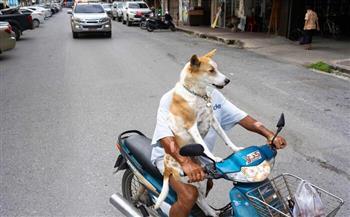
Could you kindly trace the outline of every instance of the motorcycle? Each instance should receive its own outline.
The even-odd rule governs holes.
[[[149,18],[154,16],[153,13],[152,14],[148,15],[150,14],[146,14],[142,15],[139,25],[140,28],[144,30],[146,29],[146,24],[149,19]]]
[[[158,16],[159,17],[151,17],[148,19],[147,20],[145,26],[147,30],[147,31],[151,32],[157,29],[169,29],[172,31],[176,31],[176,28],[172,21],[172,17],[168,14],[165,14],[163,18]]]
[[[224,179],[228,181],[233,182],[233,186],[229,193],[230,202],[225,206],[218,209],[213,209],[222,217],[250,217],[269,216],[273,217],[280,216],[292,216],[295,200],[294,195],[299,183],[303,181],[300,177],[291,174],[285,173],[270,179],[268,177],[274,165],[274,160],[277,154],[276,149],[271,145],[267,144],[259,146],[250,146],[243,149],[228,156],[221,162],[216,162],[205,155],[203,148],[200,144],[193,144],[182,147],[180,150],[180,155],[195,157],[201,156],[209,159],[212,162],[204,166],[204,170],[207,178],[216,179]],[[176,200],[176,195],[174,191],[170,190],[168,196],[159,209],[154,209],[154,205],[162,187],[163,178],[159,171],[150,161],[152,152],[151,139],[147,138],[144,134],[136,130],[126,131],[119,135],[118,139],[117,148],[120,153],[115,164],[116,172],[125,170],[122,180],[122,197],[119,193],[111,195],[110,202],[126,216],[135,217],[158,216],[163,217],[167,217],[171,206]],[[335,216],[344,202],[342,199],[314,185],[312,186],[319,194],[324,203],[324,207],[326,211],[326,216]],[[205,217],[204,213],[196,204],[191,211],[191,217]],[[282,114],[277,125],[277,130],[274,136],[273,141],[285,125],[284,115]]]

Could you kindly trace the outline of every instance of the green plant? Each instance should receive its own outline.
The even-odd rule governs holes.
[[[309,65],[308,68],[310,68],[325,72],[330,73],[332,72],[332,67],[328,64],[321,61],[314,63]]]

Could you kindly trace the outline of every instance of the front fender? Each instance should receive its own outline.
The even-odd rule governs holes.
[[[246,216],[253,217],[259,217],[255,209],[250,203],[248,199],[245,195],[245,194],[241,192],[237,189],[236,188],[232,188],[230,192],[230,198],[234,217],[248,217]]]

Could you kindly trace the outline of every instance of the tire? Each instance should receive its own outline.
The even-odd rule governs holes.
[[[73,38],[75,39],[79,37],[78,33],[76,32],[72,32]]]
[[[34,28],[38,28],[40,25],[40,21],[37,19],[35,19],[31,22],[33,22],[33,26]]]
[[[113,16],[112,19],[115,20],[116,20],[116,17]]]
[[[147,25],[147,28],[146,28],[148,32],[153,32],[155,30],[149,25]]]
[[[21,35],[21,33],[20,29],[16,26],[12,26],[12,29],[15,34],[16,41],[17,40],[19,40]]]
[[[177,31],[176,30],[175,26],[171,25],[170,28],[171,31],[173,32]]]
[[[129,201],[129,202],[134,203],[132,200],[133,192],[132,194],[133,189],[132,188],[134,176],[133,172],[129,169],[126,169],[123,175],[122,180],[122,191],[123,197]]]
[[[139,25],[141,29],[144,29],[142,30],[146,29],[146,22],[142,21],[141,21]]]
[[[112,32],[106,32],[105,34],[107,38],[111,38],[112,34]]]
[[[126,21],[124,20],[124,16],[122,19],[122,24],[126,24]]]

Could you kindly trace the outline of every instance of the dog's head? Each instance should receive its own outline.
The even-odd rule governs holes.
[[[212,59],[216,51],[216,48],[203,56],[199,57],[197,55],[193,55],[190,60],[190,61],[185,67],[182,73],[182,80],[186,83],[191,83],[192,85],[199,86],[203,87],[212,85],[217,88],[221,89],[231,81],[227,77],[218,71],[217,65]]]

